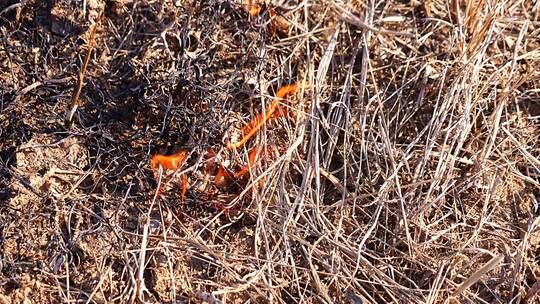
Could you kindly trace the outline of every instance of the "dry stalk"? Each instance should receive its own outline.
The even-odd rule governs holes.
[[[502,261],[505,255],[500,254],[493,257],[485,264],[467,279],[459,285],[457,289],[452,293],[451,297],[456,297],[475,283],[479,281],[483,275],[484,275],[498,266]]]
[[[86,54],[84,59],[83,64],[77,76],[77,82],[71,98],[70,107],[66,114],[65,122],[67,126],[71,126],[73,122],[73,118],[76,111],[80,105],[79,98],[84,82],[84,78],[91,56],[93,48],[95,41],[95,35],[98,23],[94,23],[91,30],[90,36],[88,41]]]

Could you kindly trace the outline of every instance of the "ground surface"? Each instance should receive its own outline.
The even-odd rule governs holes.
[[[303,1],[204,1],[0,0],[0,303],[55,303],[71,301],[98,303],[152,302],[157,303],[518,303],[539,301],[540,265],[540,2],[528,1]],[[225,153],[223,146],[242,135],[240,129],[269,103],[282,84],[301,83],[299,91],[280,103],[287,114],[267,125],[240,150]],[[223,166],[233,172],[249,162],[247,152],[255,146],[264,151],[246,178],[221,188],[201,165],[210,148],[219,153]],[[152,155],[183,150],[191,153],[183,169],[189,182],[185,208],[181,203],[181,172],[153,173],[148,164]],[[71,126],[65,120],[90,41],[94,45]]]

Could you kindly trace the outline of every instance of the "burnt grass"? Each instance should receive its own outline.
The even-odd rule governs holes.
[[[0,303],[121,302],[194,303],[536,303],[540,287],[540,7],[530,1],[380,1],[264,1],[0,0]],[[266,107],[282,85],[298,83],[299,90],[281,102],[282,116],[265,125],[243,148],[227,153],[224,145],[241,137],[241,128]],[[247,177],[218,187],[204,165],[209,150],[217,151],[221,165],[234,173],[248,162],[248,152],[255,147],[262,152]],[[184,149],[191,154],[180,171],[153,172],[148,164],[154,154],[172,154]],[[75,110],[72,99],[89,45],[93,45]],[[181,173],[190,181],[184,207],[181,198]],[[250,14],[249,2],[261,9],[257,15]],[[67,124],[65,115],[74,108],[73,120]]]

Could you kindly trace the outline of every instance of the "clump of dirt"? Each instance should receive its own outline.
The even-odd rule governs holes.
[[[16,153],[16,167],[14,170],[16,178],[20,181],[17,188],[18,194],[12,198],[11,203],[15,207],[33,201],[38,198],[43,199],[44,197],[55,200],[61,200],[67,198],[70,194],[77,196],[78,187],[83,180],[87,176],[84,171],[88,169],[89,163],[89,155],[87,150],[79,143],[75,137],[70,137],[59,140],[51,135],[45,134],[34,134],[33,138],[28,142],[20,146]]]
[[[78,10],[78,3],[67,0],[61,0],[54,3],[50,13],[51,30],[54,34],[62,36],[80,34],[83,32],[82,25],[88,22],[93,23],[98,22],[105,7],[105,2],[97,0],[88,0],[84,2],[84,6],[82,10]]]

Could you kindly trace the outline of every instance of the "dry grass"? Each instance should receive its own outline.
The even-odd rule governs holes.
[[[288,32],[276,31],[267,9],[252,17],[240,1],[0,0],[0,303],[107,302],[314,303],[532,303],[539,301],[540,273],[540,2],[476,0],[371,1],[272,1],[282,28],[288,24]],[[266,107],[282,83],[299,82],[304,86],[288,106],[291,117],[266,126],[247,147],[262,146],[269,158],[253,167],[250,182],[237,198],[226,193],[217,199],[231,200],[241,211],[228,215],[194,190],[202,182],[201,157],[208,148],[221,149],[247,121]],[[156,181],[148,165],[151,154],[181,149],[193,151],[184,170],[192,184],[185,209],[181,209],[177,175],[169,174]],[[70,128],[64,124],[93,25],[97,23],[95,43]],[[228,161],[246,162],[248,149],[243,149]],[[165,191],[157,196],[158,182]]]

